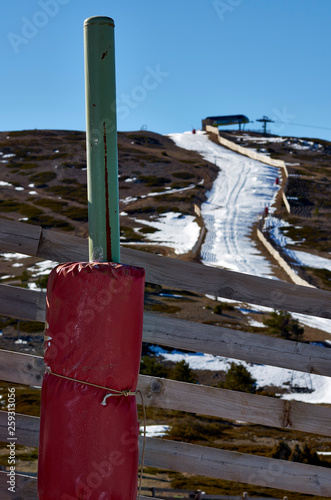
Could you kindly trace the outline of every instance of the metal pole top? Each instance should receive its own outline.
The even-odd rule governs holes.
[[[112,27],[115,27],[115,23],[113,19],[109,17],[101,16],[92,16],[94,17],[87,18],[84,22],[84,27],[90,26],[93,25],[99,25],[97,26],[104,25],[108,25]]]

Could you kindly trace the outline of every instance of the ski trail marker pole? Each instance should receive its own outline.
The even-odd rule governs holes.
[[[89,234],[89,262],[72,262],[59,265],[53,269],[48,280],[44,353],[46,369],[42,387],[38,473],[38,499],[43,500],[92,500],[102,498],[136,500],[139,457],[138,437],[139,433],[136,399],[142,340],[145,271],[141,268],[120,264],[116,112],[114,48],[114,21],[106,17],[91,17],[84,22],[85,40],[87,145]]]
[[[89,259],[112,262],[120,262],[120,247],[118,177],[116,106],[115,60],[114,39],[114,21],[107,17],[91,17],[84,22],[86,118],[87,164],[89,239]]]

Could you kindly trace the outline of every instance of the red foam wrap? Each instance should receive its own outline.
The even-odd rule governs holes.
[[[111,392],[82,382],[86,382],[119,391],[136,389],[139,371],[142,337],[144,281],[144,269],[113,263],[70,263],[56,266],[48,279],[45,341],[45,355],[46,373],[43,381],[42,394],[38,474],[38,495],[41,500],[132,500],[137,497],[138,457],[138,439],[139,429],[135,396],[113,396],[103,399]]]

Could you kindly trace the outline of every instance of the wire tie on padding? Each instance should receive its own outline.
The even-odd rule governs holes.
[[[123,390],[121,391],[113,389],[86,381],[82,381],[77,379],[62,375],[55,373],[48,369],[46,372],[57,377],[87,385],[105,390],[110,392],[110,394],[108,394],[104,397],[102,403],[101,401],[101,405],[107,406],[106,400],[108,397],[113,396],[123,396],[127,397],[130,396],[134,396],[138,393],[129,389]]]

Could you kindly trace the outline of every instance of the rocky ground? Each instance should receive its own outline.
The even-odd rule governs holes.
[[[0,132],[0,209],[1,217],[33,224],[87,238],[87,194],[85,136],[84,132],[62,131]],[[194,217],[202,229],[203,221],[197,214],[196,207],[200,207],[218,172],[218,167],[205,161],[196,153],[177,148],[170,138],[146,131],[119,133],[118,142],[121,231],[121,243],[143,250],[188,260],[199,260],[199,246],[192,252],[177,256],[171,248],[148,244],[148,235],[154,230],[142,221],[150,221],[165,213],[177,212]],[[289,215],[280,200],[277,201],[277,215],[292,224],[286,231],[301,249],[327,257],[330,253],[331,205],[330,200],[331,144],[323,141],[289,139],[281,142],[263,141],[263,135],[236,133],[223,134],[246,147],[251,147],[291,163],[286,193],[292,200],[294,210]],[[216,309],[216,301],[204,296],[180,291],[181,299],[171,297],[179,291],[146,284],[145,310],[198,322],[229,327],[233,329],[267,334],[267,329],[252,327],[245,314],[231,304],[223,304],[222,310]],[[269,456],[280,437],[295,445],[306,440],[313,449],[330,446],[327,439],[239,423],[221,421],[223,437],[207,443],[211,445]],[[43,355],[43,324],[0,317],[0,348]],[[47,276],[39,273],[36,258],[12,259],[0,256],[0,283],[28,287],[34,282],[40,289],[45,289]],[[190,485],[214,493],[236,494],[233,483],[211,481],[204,478],[193,479],[186,475],[174,474],[147,469],[144,484],[158,486],[172,482],[173,487]],[[21,388],[19,412],[38,414],[39,391]],[[149,409],[148,423],[178,422],[184,415]],[[36,450],[22,446],[21,470],[36,472]],[[224,379],[224,374],[200,370],[195,372],[198,382],[207,385],[214,385]],[[330,288],[330,274],[307,269],[321,288]],[[254,494],[269,496],[271,491],[236,484],[237,492],[248,491]],[[303,341],[322,340],[318,331],[306,327]],[[191,428],[199,428],[194,415],[186,424]],[[274,265],[276,275],[287,281],[287,276]],[[258,313],[251,318],[261,322],[264,314]],[[198,435],[192,442],[205,444]],[[309,497],[288,495],[288,498],[304,499]],[[0,451],[0,465],[7,461]],[[252,135],[258,136],[258,141],[249,140]],[[6,384],[2,384],[0,390],[6,390]]]

